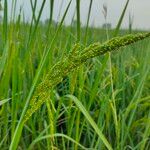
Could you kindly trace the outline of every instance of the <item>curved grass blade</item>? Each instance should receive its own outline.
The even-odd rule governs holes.
[[[109,150],[113,150],[110,144],[107,140],[106,138],[101,131],[97,125],[87,111],[80,101],[74,96],[72,95],[66,95],[68,96],[64,96],[66,97],[74,101],[74,102],[82,113],[83,113],[86,118],[95,131],[98,135],[99,137],[107,148]]]
[[[1,106],[6,103],[10,100],[12,99],[10,97],[9,99],[5,99],[0,101],[0,106]]]
[[[84,150],[88,150],[88,148],[84,147],[84,146],[77,142],[75,140],[68,136],[63,134],[55,133],[57,134],[53,134],[40,137],[34,140],[29,147],[28,150],[32,150],[34,145],[38,142],[45,139],[50,138],[57,137],[61,137],[65,138],[70,141],[71,141],[76,144],[81,148]]]

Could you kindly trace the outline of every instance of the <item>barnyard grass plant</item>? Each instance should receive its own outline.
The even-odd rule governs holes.
[[[31,5],[32,15],[30,22],[25,20],[25,14],[21,6],[18,16],[16,10],[19,1],[13,0],[11,8],[11,15],[9,20],[9,13],[10,3],[6,0],[1,2],[2,6],[1,13],[3,13],[3,19],[0,25],[0,59],[0,149],[4,150],[7,149],[13,150],[20,149],[26,149],[30,150],[37,149],[46,149],[51,150],[60,149],[64,150],[72,149],[76,150],[81,149],[88,149],[93,150],[102,149],[115,149],[119,150],[128,149],[134,149],[149,150],[150,122],[149,120],[150,112],[149,106],[150,102],[149,90],[150,80],[149,76],[150,68],[150,50],[149,39],[145,40],[150,34],[139,30],[135,31],[131,29],[122,31],[121,26],[127,9],[130,4],[130,0],[126,0],[125,4],[115,29],[109,29],[105,30],[100,28],[89,27],[94,0],[90,0],[88,4],[86,27],[82,26],[81,21],[82,17],[81,4],[81,0],[75,0],[76,6],[71,7],[74,11],[72,22],[69,26],[64,26],[64,21],[72,4],[73,0],[69,0],[64,13],[62,13],[65,1],[61,1],[57,19],[59,23],[53,22],[56,2],[53,0],[45,0],[41,1],[35,0],[30,0],[29,3]],[[45,22],[40,21],[44,11],[45,5],[49,6],[49,19]],[[128,35],[129,32],[133,34]]]

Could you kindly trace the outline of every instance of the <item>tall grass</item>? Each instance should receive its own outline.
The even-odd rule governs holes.
[[[49,1],[50,7],[48,24],[39,24],[46,1],[42,1],[40,9],[37,15],[37,0],[31,1],[32,17],[30,23],[22,21],[22,8],[16,18],[15,11],[17,1],[13,1],[11,21],[9,23],[7,14],[8,10],[7,1],[4,1],[3,22],[0,26],[3,30],[0,49],[0,149],[8,149],[12,150],[19,149],[89,149],[140,149],[149,149],[150,145],[149,140],[150,133],[149,118],[150,114],[149,107],[150,99],[149,92],[150,78],[149,80],[150,62],[149,64],[150,50],[149,39],[140,41],[150,36],[150,33],[134,34],[130,35],[118,36],[119,31],[123,34],[129,33],[120,29],[129,1],[127,0],[117,26],[115,30],[110,30],[107,34],[111,37],[116,37],[106,41],[105,37],[106,31],[102,29],[98,29],[89,27],[89,22],[92,8],[93,0],[89,2],[86,27],[81,27],[80,13],[80,1],[76,0],[76,10],[77,22],[76,26],[64,26],[63,24],[71,4],[69,0],[65,11],[60,22],[57,26],[52,24],[55,1],[53,0]],[[107,53],[113,51],[110,57]],[[112,64],[107,64],[109,59]],[[114,51],[119,49],[119,52]],[[126,45],[133,44],[130,46]],[[137,43],[134,42],[141,41]]]

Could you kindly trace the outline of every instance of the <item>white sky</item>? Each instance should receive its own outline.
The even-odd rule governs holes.
[[[108,22],[112,24],[113,27],[115,27],[118,21],[125,4],[127,0],[93,0],[93,3],[91,15],[90,24],[96,26],[96,27],[100,26],[105,22],[104,17],[102,12],[103,8],[103,4],[107,4],[108,9],[108,13],[107,18]],[[150,0],[130,0],[128,9],[123,22],[122,26],[123,28],[128,27],[129,19],[129,12],[130,12],[134,19],[133,20],[133,27],[136,28],[146,29],[150,29]],[[69,1],[70,0],[54,0],[55,4],[54,5],[54,20],[58,20],[59,16],[61,3],[63,4],[61,11],[61,15],[62,15]],[[31,11],[30,0],[17,0],[17,12],[19,11],[19,7],[23,4],[23,8],[26,19],[30,19],[31,17]],[[90,0],[81,0],[81,23],[84,25],[86,22],[89,4]],[[71,5],[65,21],[66,24],[70,24],[72,18],[75,11],[75,5],[76,0],[72,0],[72,4]],[[49,0],[47,0],[46,3],[41,19],[44,20],[49,17]],[[10,15],[11,6],[11,2],[14,0],[9,0],[9,13]],[[38,0],[38,9],[36,10],[39,10],[42,0]]]

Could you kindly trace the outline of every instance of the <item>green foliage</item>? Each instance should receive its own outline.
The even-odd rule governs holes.
[[[0,30],[3,31],[0,35],[0,131],[0,149],[8,149],[12,150],[19,149],[49,149],[47,150],[61,149],[65,150],[72,149],[90,149],[94,150],[101,149],[116,149],[120,150],[129,149],[134,149],[149,150],[150,146],[149,138],[150,134],[150,98],[149,94],[150,84],[150,60],[150,50],[149,39],[144,39],[150,36],[150,34],[142,31],[132,31],[133,34],[127,36],[128,30],[120,30],[121,26],[129,1],[126,2],[117,26],[115,30],[105,30],[98,28],[89,27],[89,22],[92,8],[93,0],[90,0],[86,27],[81,27],[80,18],[80,1],[76,0],[77,3],[76,8],[77,17],[76,26],[64,26],[63,23],[70,7],[71,1],[69,1],[60,23],[53,24],[53,13],[55,2],[54,0],[50,0],[49,21],[47,24],[40,24],[40,20],[46,1],[42,1],[39,11],[37,9],[37,0],[31,2],[32,18],[30,24],[23,20],[23,13],[21,8],[18,16],[16,16],[16,12],[17,1],[15,0],[12,4],[10,21],[8,21],[7,11],[8,11],[7,1],[2,1],[4,9],[3,22],[0,26]],[[112,39],[106,41],[106,35]],[[63,5],[64,1],[60,4]],[[119,32],[122,36],[118,35]]]

